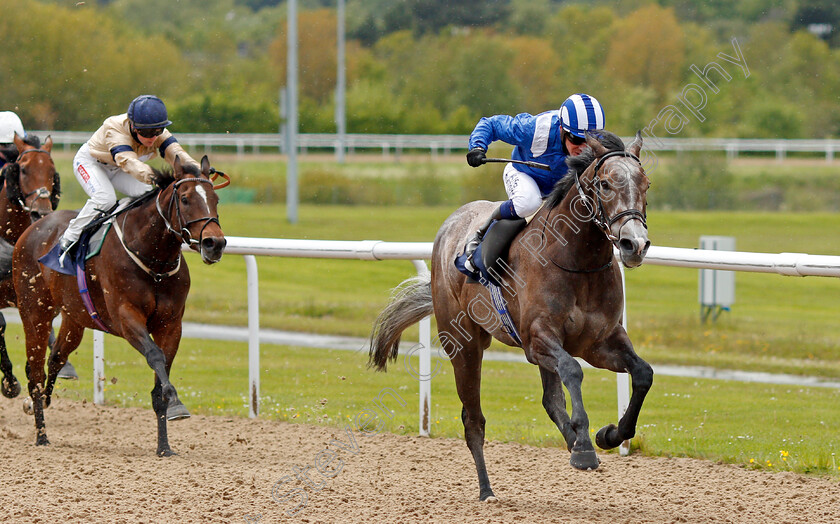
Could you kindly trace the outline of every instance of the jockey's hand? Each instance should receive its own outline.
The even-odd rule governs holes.
[[[483,148],[475,147],[468,152],[466,156],[468,164],[472,167],[478,167],[486,162],[486,152]]]

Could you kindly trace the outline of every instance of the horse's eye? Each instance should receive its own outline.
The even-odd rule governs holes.
[[[185,205],[188,204],[189,200],[188,199],[186,196],[181,196],[181,203]]]
[[[610,190],[610,185],[607,181],[601,180],[603,181],[599,181],[599,188],[602,190],[606,191]]]

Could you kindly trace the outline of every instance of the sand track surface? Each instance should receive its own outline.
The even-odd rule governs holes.
[[[489,472],[499,502],[490,504],[477,501],[478,489],[472,458],[462,440],[362,433],[356,427],[340,428],[237,418],[198,416],[170,424],[170,441],[178,457],[155,457],[155,426],[151,410],[99,406],[57,398],[45,414],[51,446],[35,447],[34,422],[21,409],[22,399],[0,399],[0,460],[5,474],[0,492],[0,522],[469,522],[554,522],[609,523],[716,522],[819,523],[840,522],[840,485],[836,480],[750,470],[695,459],[630,457],[601,453],[601,468],[591,473],[571,469],[567,451],[498,443],[485,445]]]

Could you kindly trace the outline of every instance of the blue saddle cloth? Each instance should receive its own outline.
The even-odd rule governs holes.
[[[514,322],[507,308],[507,303],[502,295],[501,284],[488,271],[484,259],[482,251],[483,243],[478,246],[474,253],[472,263],[477,268],[477,272],[473,272],[466,268],[465,264],[467,257],[465,252],[458,255],[454,262],[457,269],[469,277],[485,286],[490,292],[492,304],[498,313],[503,326],[502,329],[510,335],[517,344],[521,345],[522,343]],[[495,221],[488,230],[488,233],[496,223]]]
[[[47,253],[38,259],[40,263],[49,268],[60,273],[75,276],[77,273],[77,268],[81,267],[83,272],[84,263],[87,257],[88,251],[88,241],[91,235],[83,233],[75,248],[61,260],[61,251],[58,243]]]

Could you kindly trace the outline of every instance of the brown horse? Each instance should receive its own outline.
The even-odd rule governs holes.
[[[181,252],[182,243],[199,252],[203,261],[209,265],[220,260],[226,244],[217,213],[218,197],[210,177],[213,172],[206,155],[201,162],[201,169],[175,161],[174,172],[156,172],[156,189],[143,197],[132,207],[115,218],[98,255],[88,259],[85,265],[89,295],[102,326],[112,334],[124,338],[144,356],[155,374],[155,383],[151,395],[158,426],[157,455],[172,456],[167,435],[167,421],[190,416],[169,380],[169,373],[180,342],[185,304],[190,286],[189,271]],[[20,237],[14,253],[13,278],[26,337],[28,386],[37,430],[36,445],[47,445],[43,409],[49,405],[57,373],[80,342],[85,328],[102,329],[87,310],[78,288],[76,277],[60,273],[40,264],[37,260],[55,245],[76,212],[59,211],[35,223]],[[44,361],[50,327],[55,316],[60,313],[62,317],[61,327],[49,359],[48,376],[45,382]]]
[[[49,135],[42,146],[38,136],[30,134],[24,139],[15,134],[14,143],[17,153],[2,170],[2,189],[0,193],[0,305],[17,307],[17,300],[11,276],[12,254],[16,242],[26,229],[35,221],[55,210],[60,198],[60,180],[51,155],[52,140]],[[5,340],[6,320],[0,312],[0,370],[3,374],[2,384],[0,390],[6,398],[15,398],[21,391],[20,383],[13,373],[13,367],[8,355]]]
[[[539,366],[543,389],[543,406],[566,440],[572,467],[585,470],[597,468],[600,462],[592,445],[581,393],[582,371],[577,356],[594,366],[631,374],[633,389],[629,407],[617,425],[607,425],[595,435],[598,446],[607,450],[634,436],[639,411],[654,376],[651,367],[637,356],[622,324],[623,292],[619,267],[614,262],[614,245],[626,267],[640,266],[647,251],[646,195],[650,183],[637,157],[643,143],[640,133],[626,151],[619,137],[602,131],[597,138],[587,134],[588,151],[569,161],[570,173],[560,181],[527,227],[514,239],[503,267],[502,292],[521,343],[500,322],[485,287],[468,281],[452,264],[468,237],[484,222],[497,204],[474,202],[461,207],[444,222],[434,241],[431,274],[407,280],[377,319],[371,337],[370,363],[381,370],[397,356],[400,337],[405,328],[434,312],[438,325],[439,341],[453,365],[457,391],[461,401],[466,442],[472,454],[479,478],[480,500],[496,500],[486,471],[483,449],[486,422],[480,406],[480,384],[483,353],[493,337],[506,344],[522,347],[528,362]],[[567,413],[563,385],[570,394],[572,416]]]

